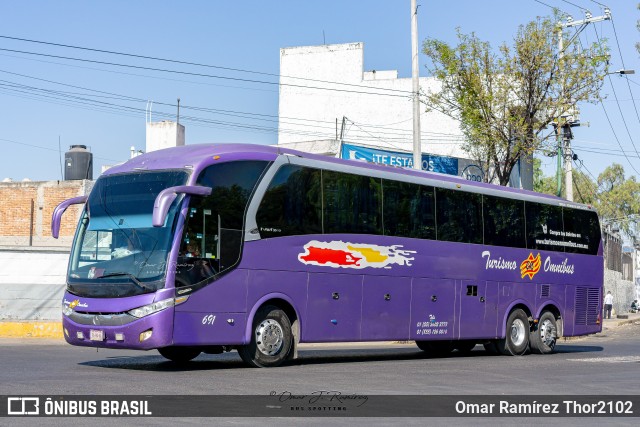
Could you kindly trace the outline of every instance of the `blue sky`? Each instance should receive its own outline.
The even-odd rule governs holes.
[[[323,44],[323,32],[327,43],[365,42],[365,69],[398,69],[401,77],[410,77],[410,0],[326,1],[193,1],[175,2],[153,1],[54,1],[0,2],[0,16],[4,17],[0,35],[199,63],[271,74],[267,75],[158,62],[17,41],[0,37],[0,71],[0,178],[43,180],[60,179],[58,140],[60,136],[63,152],[72,144],[87,144],[95,155],[95,177],[103,165],[128,159],[130,145],[144,149],[146,100],[154,100],[154,120],[176,112],[172,104],[180,96],[182,105],[227,111],[223,114],[207,111],[181,110],[181,115],[207,119],[207,123],[181,120],[186,126],[187,143],[228,142],[275,144],[277,140],[279,49],[283,47]],[[495,46],[512,39],[520,24],[551,13],[551,9],[533,0],[447,1],[419,0],[419,38],[434,37],[454,43],[456,26],[464,32],[474,32]],[[633,0],[609,0],[618,39],[626,67],[639,72],[630,78],[631,93],[624,78],[611,76],[631,137],[627,133],[608,81],[602,92],[609,97],[603,102],[621,145],[632,156],[637,156],[632,141],[640,151],[640,120],[630,99],[637,96],[640,108],[640,65],[634,45],[640,38],[635,24],[640,15]],[[574,148],[586,169],[596,175],[612,162],[620,162],[628,173],[637,175],[622,154],[600,105],[582,105],[581,120],[591,126],[575,129]],[[215,75],[223,79],[120,67],[12,52],[5,49]],[[580,7],[589,9],[595,15],[602,15],[601,6],[590,0],[571,0],[577,7],[562,0],[541,0],[579,19],[584,15]],[[623,68],[611,22],[593,25],[600,36],[608,38],[612,48],[611,70]],[[96,99],[102,107],[84,104],[88,92],[81,87],[110,93]],[[595,41],[594,28],[585,29],[582,42]],[[556,159],[544,157],[545,171],[552,174]],[[640,172],[640,158],[629,157],[634,167]],[[426,76],[425,57],[421,54],[421,75]],[[55,91],[73,92],[65,101]],[[270,83],[253,83],[237,79],[265,81]],[[136,99],[126,101],[122,95]]]

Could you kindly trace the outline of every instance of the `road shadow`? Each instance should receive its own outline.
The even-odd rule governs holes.
[[[322,365],[354,363],[388,362],[392,367],[392,362],[407,361],[425,359],[439,360],[454,359],[470,359],[476,362],[485,358],[508,357],[492,354],[484,350],[479,344],[473,351],[467,352],[454,351],[446,356],[437,356],[428,354],[414,347],[385,349],[378,348],[370,349],[309,349],[300,351],[298,359],[288,362],[286,366]],[[159,355],[108,357],[102,359],[78,363],[82,365],[100,368],[143,371],[176,372],[222,370],[247,368],[236,352],[232,352],[219,355],[208,355],[202,354],[191,362],[183,363],[176,363],[168,361]],[[590,345],[557,345],[555,355],[599,352],[603,351],[603,347]],[[530,355],[526,357],[543,357],[538,355]],[[545,355],[544,357],[553,357],[553,355]]]

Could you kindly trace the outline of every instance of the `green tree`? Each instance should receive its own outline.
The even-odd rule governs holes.
[[[513,168],[521,157],[533,155],[540,143],[553,134],[549,129],[557,118],[572,114],[576,102],[599,102],[602,78],[607,71],[607,50],[601,43],[584,48],[570,41],[567,34],[563,34],[564,48],[561,61],[557,50],[559,33],[557,18],[545,17],[520,27],[510,47],[503,43],[495,53],[488,42],[481,41],[474,33],[464,34],[458,30],[458,44],[453,46],[436,39],[426,39],[422,50],[431,62],[427,67],[439,81],[441,87],[424,95],[428,109],[434,109],[459,120],[466,139],[464,148],[485,167],[485,180],[492,181],[496,176],[501,185],[507,185]]]
[[[619,164],[614,163],[603,171],[598,177],[597,185],[598,193],[595,205],[598,210],[601,217],[607,222],[618,224],[625,233],[630,235],[636,227],[635,222],[639,219],[638,215],[640,212],[640,183],[637,182],[634,175],[629,178],[625,178],[624,168]]]

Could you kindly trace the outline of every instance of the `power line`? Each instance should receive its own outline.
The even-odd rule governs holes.
[[[621,115],[622,121],[630,140],[636,154],[640,157],[640,154],[637,149],[630,131],[627,124],[626,120],[615,90],[610,74],[606,74],[609,82],[619,111]],[[613,17],[611,17],[612,25],[614,29],[614,33],[617,43],[618,48],[622,62],[623,67],[624,69],[624,62],[622,58],[622,53],[617,36],[615,33],[615,27],[613,24]],[[597,30],[594,25],[594,31],[599,44],[601,45],[601,41]],[[629,90],[633,98],[633,96],[629,85]],[[638,115],[638,120],[640,123],[640,115]],[[634,102],[634,108],[635,106],[635,100]],[[637,107],[636,109],[636,115],[637,113]]]
[[[53,91],[49,89],[44,89],[15,83],[4,80],[0,80],[13,85],[18,85],[23,89],[31,91],[53,93],[66,97],[79,95],[112,99],[120,99],[129,102],[148,102],[144,99],[80,86],[67,84],[57,81],[50,80],[4,70],[0,70],[0,73],[4,73],[54,84],[81,90],[98,93],[98,95],[74,92]],[[183,109],[189,109],[197,111],[201,111],[253,120],[258,120],[272,122],[278,122],[274,119],[279,116],[230,110],[213,109],[209,108],[183,105]],[[411,133],[411,129],[402,129],[392,128],[385,126],[369,124],[359,124],[362,126],[374,128],[378,134],[389,135],[387,138],[396,139],[407,141],[407,136],[398,133],[404,133],[407,135]],[[424,131],[420,134],[428,137],[424,139],[433,140],[437,138],[450,140],[451,139],[463,139],[462,135],[437,132]],[[280,119],[286,119],[305,122],[318,123],[333,124],[333,122],[318,120],[306,119],[291,117],[280,117]],[[288,122],[285,120],[279,120],[279,124],[287,124],[295,126],[302,126],[305,124]],[[154,100],[154,104],[173,107],[174,103],[168,103]],[[315,124],[313,127],[333,130],[333,126],[329,127]],[[81,100],[87,101],[86,97]]]
[[[0,141],[6,142],[18,145],[26,146],[50,151],[58,152],[58,148],[52,148],[33,144],[21,142],[18,141],[1,138],[0,137]],[[116,160],[106,158],[94,155],[93,157],[98,159],[116,162]]]
[[[0,38],[31,43],[47,45],[87,51],[130,57],[134,58],[158,61],[186,65],[217,69],[228,71],[239,72],[274,77],[295,79],[298,80],[334,84],[344,86],[373,89],[378,90],[410,94],[413,92],[389,88],[381,88],[373,86],[359,85],[350,83],[329,81],[317,79],[284,75],[230,67],[170,59],[108,50],[72,45],[29,39],[0,35]]]
[[[35,52],[16,50],[14,49],[0,48],[0,51],[4,51],[39,56],[76,61],[136,69],[140,69],[150,71],[187,75],[199,77],[237,81],[249,83],[285,86],[290,87],[338,92],[353,93],[363,95],[371,95],[408,98],[408,95],[398,95],[390,93],[376,93],[372,92],[333,88],[314,86],[309,86],[286,83],[249,79],[234,77],[174,70],[119,63],[72,57]]]
[[[557,7],[552,6],[546,3],[541,1],[542,0],[534,0],[534,1],[547,7],[551,9],[559,11],[565,13],[566,16],[566,13],[562,11]]]
[[[577,8],[582,10],[587,11],[587,9],[583,7],[571,2],[567,0],[560,0],[563,2],[573,6]]]
[[[599,5],[600,6],[605,8],[608,7],[604,4],[594,0],[589,0],[592,2]]]

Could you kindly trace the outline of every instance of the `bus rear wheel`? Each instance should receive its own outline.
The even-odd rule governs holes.
[[[528,317],[522,309],[516,309],[509,314],[506,325],[506,336],[504,339],[500,339],[496,342],[498,349],[502,354],[515,356],[518,355],[522,355],[527,351],[529,344],[529,332],[530,330]]]
[[[292,348],[293,337],[291,329],[291,324],[289,319],[285,312],[275,306],[264,306],[259,309],[254,317],[252,338],[250,343],[239,347],[238,352],[243,361],[251,367],[273,367],[281,365],[287,358]]]
[[[531,351],[538,354],[548,354],[553,352],[556,344],[558,332],[557,323],[554,313],[546,311],[541,316],[538,323],[531,331],[530,339]]]
[[[177,346],[173,347],[169,347],[159,348],[158,351],[161,355],[167,359],[176,363],[185,363],[190,361],[198,356],[201,352],[200,350],[190,347],[180,347]]]

